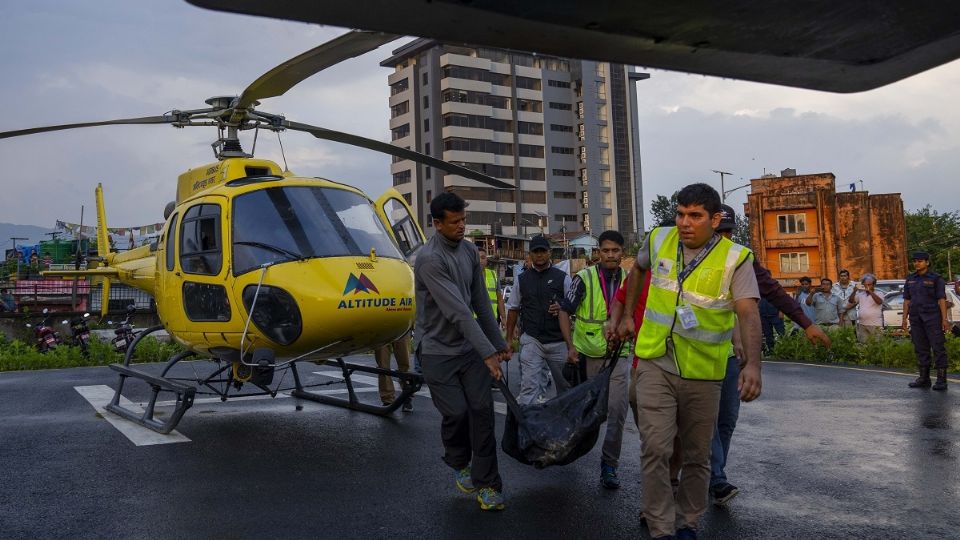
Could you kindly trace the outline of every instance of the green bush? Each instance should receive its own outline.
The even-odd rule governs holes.
[[[115,351],[110,343],[94,338],[89,343],[89,355],[85,358],[78,347],[60,344],[57,348],[42,354],[32,345],[19,340],[8,342],[0,339],[0,371],[9,371],[66,368],[89,366],[99,366],[122,362],[124,357]],[[138,344],[134,361],[139,362],[161,362],[184,349],[175,343],[161,343],[149,335]]]
[[[887,368],[912,369],[916,368],[916,358],[912,343],[909,338],[886,335],[882,335],[863,344],[857,343],[854,328],[833,328],[825,330],[832,340],[832,346],[829,350],[821,346],[811,344],[802,331],[778,337],[773,348],[770,356],[775,359],[783,360],[877,366]],[[946,348],[951,372],[960,372],[960,339],[947,334]]]

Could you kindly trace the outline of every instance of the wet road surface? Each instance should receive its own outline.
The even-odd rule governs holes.
[[[153,538],[195,537],[434,538],[649,538],[640,523],[639,439],[631,425],[625,438],[620,470],[623,488],[612,492],[599,487],[599,447],[574,464],[539,471],[499,455],[508,508],[500,514],[481,514],[474,499],[455,490],[450,471],[440,460],[439,416],[427,397],[415,397],[415,411],[382,418],[290,398],[226,402],[197,402],[178,426],[181,442],[138,446],[100,415],[75,387],[116,386],[116,375],[105,367],[0,374],[0,538],[42,537]],[[947,393],[908,389],[909,377],[873,371],[769,362],[764,368],[764,397],[742,407],[731,450],[727,477],[742,490],[727,508],[710,507],[701,524],[702,538],[959,538],[960,530],[960,384],[954,382]],[[136,402],[147,395],[133,390],[126,396]],[[363,399],[376,400],[376,392],[366,391]],[[516,386],[520,378],[513,372],[510,386]],[[498,440],[504,415],[498,414]],[[372,389],[371,380],[356,386]],[[311,374],[314,382],[329,379]]]

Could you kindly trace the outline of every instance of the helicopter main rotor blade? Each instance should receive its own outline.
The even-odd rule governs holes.
[[[501,189],[515,189],[515,186],[471,169],[457,165],[417,152],[379,141],[347,133],[286,120],[282,123],[287,129],[309,133],[320,139],[343,143],[368,149],[399,157],[442,170],[448,173],[465,177]]]
[[[398,38],[398,35],[365,31],[351,31],[282,63],[261,76],[247,87],[241,95],[235,108],[244,110],[258,100],[282,95],[292,87],[320,71],[346,60],[360,55],[375,49]]]
[[[112,125],[122,125],[159,124],[168,124],[177,121],[177,116],[153,116],[149,117],[133,118],[110,120],[106,121],[77,123],[39,127],[12,131],[0,132],[0,139],[2,139],[34,134],[71,129]]]

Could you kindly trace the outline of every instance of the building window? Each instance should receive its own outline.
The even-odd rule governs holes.
[[[423,124],[423,131],[425,132],[429,132],[430,128],[429,119],[424,119]]]
[[[551,173],[555,176],[573,177],[575,174],[575,170],[561,169],[553,169]]]
[[[603,219],[604,229],[608,230],[613,229],[613,220],[612,215],[603,215],[602,217]]]
[[[551,153],[563,154],[567,154],[571,155],[574,153],[574,149],[571,147],[565,147],[551,146]]]
[[[542,113],[542,102],[537,100],[517,99],[517,110],[520,111],[529,112]]]
[[[401,115],[406,114],[409,110],[409,101],[404,101],[391,107],[391,119]]]
[[[518,153],[520,157],[540,158],[544,158],[544,150],[542,146],[531,145],[525,144],[519,144],[518,149]]]
[[[572,105],[568,103],[549,102],[549,108],[557,110],[563,110],[567,111],[572,110]]]
[[[539,123],[534,123],[522,121],[518,121],[517,128],[517,134],[539,135],[543,135],[543,125]]]
[[[548,82],[548,86],[560,88],[570,88],[571,85],[570,82],[550,79]]]
[[[809,271],[809,261],[807,253],[780,253],[780,267],[781,273],[805,273]]]
[[[427,96],[423,96],[422,100],[423,104],[423,108],[425,109],[429,108],[429,97]]]
[[[428,73],[424,72],[422,75],[422,83],[423,85],[427,85],[428,83]]]
[[[778,231],[782,234],[796,234],[806,232],[805,225],[805,214],[787,214],[778,216]]]
[[[431,146],[429,142],[426,142],[424,145],[424,153],[429,156],[431,155]]]
[[[390,85],[391,91],[391,95],[395,95],[401,92],[406,91],[409,87],[409,78],[405,78]]]
[[[430,179],[432,176],[432,167],[426,166],[425,167],[425,177],[426,179]]]
[[[545,181],[545,170],[539,168],[519,167],[519,178],[522,180]]]
[[[603,63],[598,63],[596,67],[596,76],[599,77],[604,77],[606,74],[605,64]]]
[[[539,79],[526,77],[517,75],[516,78],[516,87],[526,89],[538,91],[542,90],[541,89],[541,80]]]
[[[608,119],[607,114],[607,109],[605,104],[597,104],[597,119],[600,121],[605,121]]]
[[[432,190],[426,190],[426,202],[429,203],[432,201]]]
[[[393,174],[393,185],[396,186],[404,184],[411,182],[412,177],[412,173],[409,169],[404,171],[398,172]]]
[[[397,140],[409,136],[410,132],[410,124],[404,124],[392,129],[391,132],[392,140]]]
[[[554,216],[554,221],[564,223],[568,222],[572,223],[576,222],[576,215],[562,214],[558,214]]]
[[[550,131],[563,132],[573,132],[573,127],[568,125],[550,124]]]
[[[600,172],[601,177],[600,179],[600,183],[602,187],[611,187],[611,175],[609,169],[602,169]]]
[[[601,192],[601,202],[604,208],[612,208],[611,196],[611,192]]]
[[[574,192],[554,191],[552,196],[556,199],[576,199],[576,193]]]
[[[408,205],[412,205],[412,194],[408,193],[401,194]],[[428,222],[428,226],[432,226],[432,223]]]

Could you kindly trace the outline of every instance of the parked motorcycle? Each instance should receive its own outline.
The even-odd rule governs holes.
[[[60,336],[54,329],[50,323],[50,319],[52,315],[47,308],[43,309],[44,318],[40,323],[34,326],[28,323],[26,327],[34,329],[35,343],[38,350],[42,353],[46,352],[57,347],[60,342]]]
[[[126,318],[118,323],[115,332],[115,336],[110,342],[118,353],[125,353],[128,347],[136,337],[137,333],[133,330],[134,326],[131,321],[136,309],[133,305],[129,305],[127,309],[127,314]],[[114,321],[108,321],[108,324],[114,324]]]
[[[85,313],[81,316],[75,317],[69,321],[65,320],[61,323],[69,327],[71,334],[70,336],[71,344],[80,348],[83,355],[88,357],[89,351],[89,343],[92,336],[87,324],[87,320],[91,314]]]

